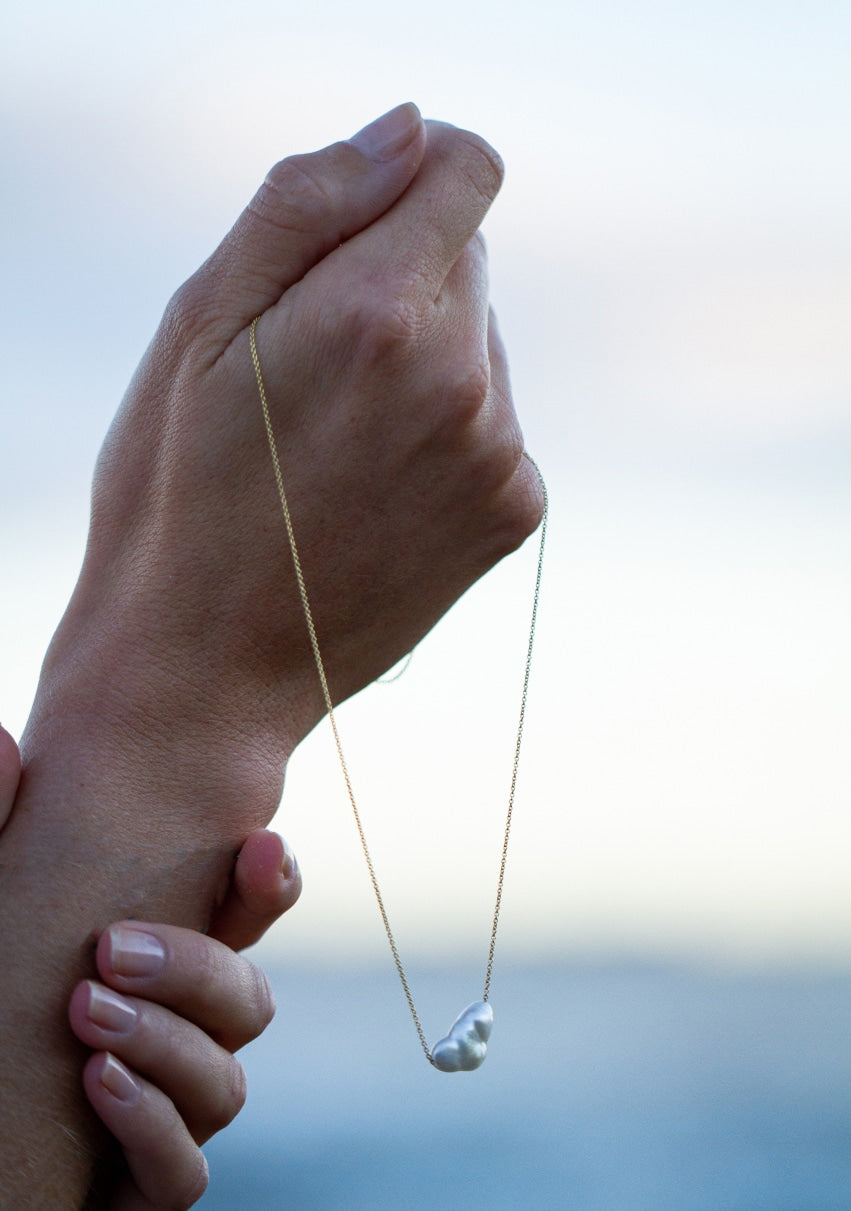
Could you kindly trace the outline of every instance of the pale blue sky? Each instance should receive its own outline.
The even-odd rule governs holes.
[[[851,956],[848,781],[851,579],[851,155],[851,9],[843,3],[432,4],[426,9],[378,4],[57,3],[10,12],[0,47],[4,214],[0,377],[5,481],[0,487],[0,717],[16,731],[23,726],[41,655],[73,582],[85,534],[88,482],[100,438],[170,292],[212,248],[275,158],[344,136],[401,99],[415,99],[426,113],[480,129],[506,157],[507,183],[487,224],[495,303],[508,344],[528,444],[545,469],[553,499],[552,536],[504,916],[505,947],[549,953],[597,946],[706,952]],[[369,832],[402,945],[417,954],[483,948],[491,906],[534,553],[529,549],[469,595],[396,686],[371,691],[340,714]],[[318,733],[292,763],[280,825],[298,848],[308,880],[303,904],[287,931],[288,950],[362,955],[384,946],[327,736]]]

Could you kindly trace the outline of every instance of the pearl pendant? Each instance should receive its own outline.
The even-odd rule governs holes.
[[[483,1063],[487,1052],[487,1043],[493,1026],[493,1012],[489,1003],[482,1001],[477,1001],[468,1006],[453,1024],[448,1034],[435,1045],[431,1054],[431,1063],[443,1072],[467,1071],[476,1069]]]

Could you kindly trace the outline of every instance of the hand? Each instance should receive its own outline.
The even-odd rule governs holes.
[[[77,593],[53,650],[50,668],[67,659],[101,682],[123,729],[130,688],[135,728],[183,736],[196,728],[198,752],[209,753],[210,728],[218,722],[262,757],[286,755],[324,713],[278,502],[248,346],[248,325],[259,314],[258,344],[305,574],[335,702],[353,694],[410,649],[469,585],[539,524],[542,505],[537,478],[526,460],[511,398],[505,356],[487,301],[486,257],[477,230],[499,187],[503,171],[497,155],[475,135],[421,119],[410,105],[385,118],[394,141],[380,152],[371,142],[377,132],[278,164],[228,237],[205,265],[177,293],[127,395],[99,461],[88,555]]]
[[[111,925],[98,940],[96,959],[100,981],[86,980],[76,986],[69,1005],[69,1021],[79,1040],[95,1050],[83,1069],[83,1085],[93,1109],[122,1146],[122,1169],[110,1194],[110,1211],[165,1211],[192,1206],[205,1191],[209,1173],[199,1145],[230,1123],[245,1102],[245,1074],[232,1053],[261,1034],[275,1012],[271,991],[262,971],[217,939],[180,928],[129,921]],[[217,927],[222,935],[253,941],[296,900],[301,887],[298,869],[274,833],[257,832],[236,862],[233,890],[219,912]]]
[[[245,1075],[232,1053],[261,1034],[273,1016],[274,1001],[263,971],[234,952],[253,943],[299,898],[301,877],[295,858],[279,836],[260,829],[248,837],[235,862],[232,881],[213,918],[208,937],[188,929],[131,922],[114,923],[99,939],[95,958],[101,981],[85,980],[76,986],[69,1005],[69,1023],[80,1041],[94,1049],[82,1077],[91,1106],[122,1146],[122,1174],[110,1196],[110,1211],[150,1211],[192,1206],[207,1188],[207,1164],[198,1146],[231,1122],[244,1103]],[[0,830],[11,813],[20,775],[20,760],[14,739],[0,726]],[[120,944],[139,935],[162,946],[162,967],[150,976],[121,974]]]

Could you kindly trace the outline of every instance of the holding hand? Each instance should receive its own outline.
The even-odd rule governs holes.
[[[96,962],[100,979],[78,983],[69,1003],[69,1022],[79,1040],[94,1050],[83,1071],[83,1085],[93,1109],[122,1146],[126,1171],[110,1198],[110,1211],[155,1211],[192,1206],[207,1189],[207,1166],[199,1145],[230,1123],[245,1102],[245,1074],[232,1053],[259,1036],[274,1016],[274,999],[263,971],[234,951],[252,944],[298,899],[302,880],[293,855],[277,835],[260,829],[248,838],[236,860],[231,884],[206,936],[187,929],[129,921],[112,924],[97,941]],[[0,829],[11,813],[20,775],[18,749],[10,734],[0,727]]]
[[[274,1014],[273,996],[262,970],[214,939],[185,929],[135,922],[112,924],[100,938],[97,949],[98,980],[85,981],[77,986],[69,1004],[69,1020],[76,1036],[95,1052],[85,1065],[82,1084],[95,1111],[122,1146],[127,1172],[110,1201],[111,1211],[190,1207],[207,1189],[207,1165],[199,1146],[229,1124],[245,1103],[245,1076],[233,1053],[262,1033]],[[265,833],[270,844],[279,839]]]

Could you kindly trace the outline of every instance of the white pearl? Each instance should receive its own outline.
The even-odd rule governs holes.
[[[493,1012],[489,1003],[478,1000],[466,1008],[453,1024],[447,1036],[441,1039],[433,1048],[431,1058],[433,1065],[442,1071],[449,1072],[474,1070],[483,1063],[487,1052],[487,1043],[493,1024]]]

